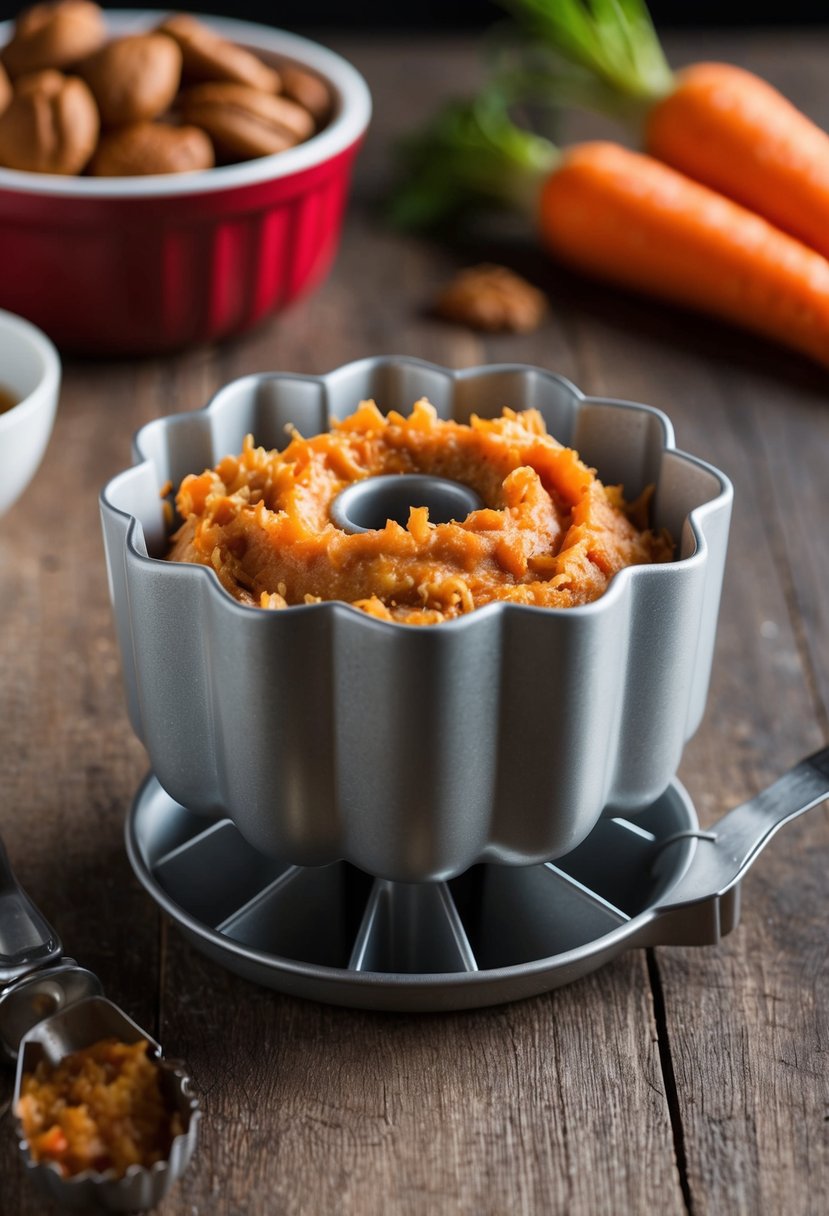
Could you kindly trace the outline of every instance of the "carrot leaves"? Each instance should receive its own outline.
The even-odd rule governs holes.
[[[472,100],[452,102],[443,108],[426,128],[408,139],[401,148],[401,173],[390,203],[391,219],[403,227],[427,228],[487,204],[534,213],[542,182],[557,165],[561,154],[548,139],[519,127],[511,119],[505,97],[493,87]]]
[[[560,154],[554,144],[531,128],[544,125],[563,106],[593,109],[633,124],[641,122],[654,99],[670,92],[674,81],[643,0],[498,0],[516,19],[495,28],[488,44],[489,83],[480,96],[446,105],[426,127],[405,141],[401,149],[401,172],[391,202],[391,218],[405,227],[429,227],[486,204],[534,211],[542,181],[559,163]],[[528,114],[534,121],[520,125]]]
[[[672,74],[643,0],[499,0],[525,26],[533,39],[538,40],[571,65],[612,90],[623,98],[650,102],[667,94],[672,88]],[[606,99],[598,96],[599,108],[606,109]],[[562,79],[563,91],[568,86],[565,74]],[[551,73],[551,83],[555,83],[556,73]]]

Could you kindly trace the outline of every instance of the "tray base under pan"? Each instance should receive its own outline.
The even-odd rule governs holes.
[[[210,821],[173,802],[151,774],[137,793],[126,824],[127,849],[133,869],[148,892],[198,950],[247,980],[291,994],[346,1006],[403,1011],[434,1011],[479,1007],[527,997],[567,983],[595,969],[630,945],[641,944],[657,917],[654,911],[689,865],[697,842],[690,837],[659,848],[669,836],[698,829],[697,816],[684,788],[676,781],[656,802],[632,818],[602,819],[584,843],[557,862],[527,867],[481,865],[446,883],[406,884],[376,880],[344,862],[309,869],[287,865],[255,852],[229,820]]]

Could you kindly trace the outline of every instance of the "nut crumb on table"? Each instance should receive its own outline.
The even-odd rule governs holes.
[[[516,273],[504,267],[492,264],[481,264],[459,272],[440,293],[436,302],[436,312],[442,317],[483,331],[527,333],[538,328],[548,307],[546,298],[542,292]]]

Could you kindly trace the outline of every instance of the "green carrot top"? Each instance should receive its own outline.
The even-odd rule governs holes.
[[[637,102],[652,102],[669,93],[673,86],[673,76],[643,0],[499,0],[527,29],[529,33],[567,61],[617,94]],[[566,93],[567,80],[563,80],[562,92]],[[603,99],[599,96],[597,100],[601,109]],[[582,83],[582,100],[585,91]]]
[[[533,214],[544,179],[557,167],[561,155],[556,146],[544,137],[517,126],[510,117],[506,97],[493,86],[473,100],[452,102],[443,108],[427,126],[402,144],[399,180],[391,198],[391,219],[403,227],[425,228],[482,205],[493,205]]]

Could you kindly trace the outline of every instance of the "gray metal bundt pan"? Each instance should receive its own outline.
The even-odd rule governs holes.
[[[443,880],[481,861],[528,865],[566,854],[585,838],[602,814],[631,813],[650,804],[667,788],[703,712],[710,671],[732,496],[730,482],[712,466],[675,450],[671,425],[663,413],[643,405],[584,397],[569,381],[539,368],[507,365],[451,371],[405,357],[364,359],[321,377],[275,374],[250,376],[227,385],[202,411],[163,418],[144,427],[134,439],[135,466],[114,477],[100,496],[107,562],[131,719],[163,787],[180,804],[215,817],[229,816],[253,848],[296,865],[322,865],[342,858],[373,875],[399,881]],[[599,601],[563,611],[496,603],[439,626],[419,627],[379,621],[344,603],[330,602],[271,612],[241,606],[222,589],[212,569],[162,561],[168,544],[160,489],[238,449],[248,431],[264,446],[284,446],[286,422],[311,435],[373,396],[381,409],[407,410],[425,394],[444,417],[494,416],[505,406],[540,409],[551,433],[580,452],[607,484],[621,482],[629,499],[654,483],[653,524],[668,528],[678,543],[676,562],[622,571]]]

